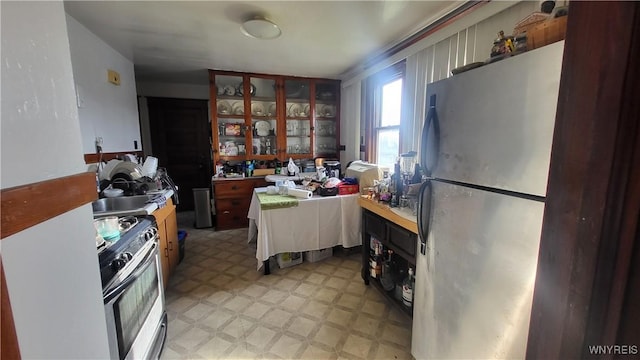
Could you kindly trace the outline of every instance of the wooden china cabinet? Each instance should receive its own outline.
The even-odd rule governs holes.
[[[340,81],[334,80],[209,70],[212,129],[212,147],[214,163],[237,162],[248,160],[263,161],[297,159],[312,159],[316,157],[339,158],[339,138]]]
[[[212,137],[211,141],[214,165],[227,163],[234,165],[249,160],[265,164],[276,159],[284,163],[290,158],[297,160],[307,159],[311,161],[317,157],[339,159],[339,136],[340,82],[336,80],[209,70]],[[213,183],[214,201],[216,213],[216,230],[222,230],[248,226],[247,213],[254,187],[266,186],[264,179],[254,177],[241,179],[215,179]]]

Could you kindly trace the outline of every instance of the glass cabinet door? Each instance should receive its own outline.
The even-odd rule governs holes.
[[[244,113],[245,109],[242,93],[239,87],[242,83],[242,76],[222,75],[215,75],[216,107],[215,114],[217,129],[214,129],[215,134],[214,138],[218,144],[218,153],[220,158],[226,160],[240,160],[244,159],[248,152],[245,119]]]
[[[312,151],[311,134],[312,104],[310,100],[310,81],[301,79],[285,79],[284,86],[286,105],[285,113],[286,123],[286,151],[287,155],[295,158],[310,157]]]
[[[321,82],[319,81],[315,83],[315,114],[314,137],[314,153],[316,157],[337,157],[338,149],[338,141],[339,137],[337,120],[338,116],[337,112],[339,108],[338,98],[339,88],[337,83]]]
[[[245,87],[250,95],[250,108],[248,111],[251,121],[251,152],[256,158],[264,157],[265,160],[272,160],[278,153],[279,145],[277,142],[278,129],[277,114],[276,79],[272,78],[251,76],[249,84]]]

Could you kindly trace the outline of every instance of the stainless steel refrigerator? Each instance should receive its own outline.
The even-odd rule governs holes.
[[[420,160],[430,179],[423,184],[419,197],[418,222],[421,250],[416,259],[416,279],[413,316],[412,353],[416,359],[524,358],[525,354],[545,199],[564,41],[561,41],[427,85],[427,104],[429,113],[425,121],[421,143]]]

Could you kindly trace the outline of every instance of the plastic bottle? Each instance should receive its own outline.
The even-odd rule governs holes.
[[[254,165],[253,161],[249,160],[247,160],[246,163],[246,168],[245,166],[246,172],[246,177],[250,177],[253,175]]]

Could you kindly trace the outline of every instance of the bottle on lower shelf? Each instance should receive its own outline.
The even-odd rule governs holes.
[[[379,241],[372,237],[371,242],[371,246],[372,250],[370,254],[370,277],[373,278],[379,279],[381,275],[382,271],[382,267],[383,261],[382,257],[383,245]]]
[[[388,256],[384,263],[382,267],[382,273],[380,279],[381,284],[384,290],[388,292],[394,290],[396,283],[395,279],[397,272],[396,268],[397,268],[395,261],[393,257],[393,250],[387,249]]]
[[[413,275],[413,269],[409,267],[408,271],[408,275],[405,279],[402,284],[402,302],[406,307],[411,308],[413,304],[413,296],[415,284],[415,280]]]

